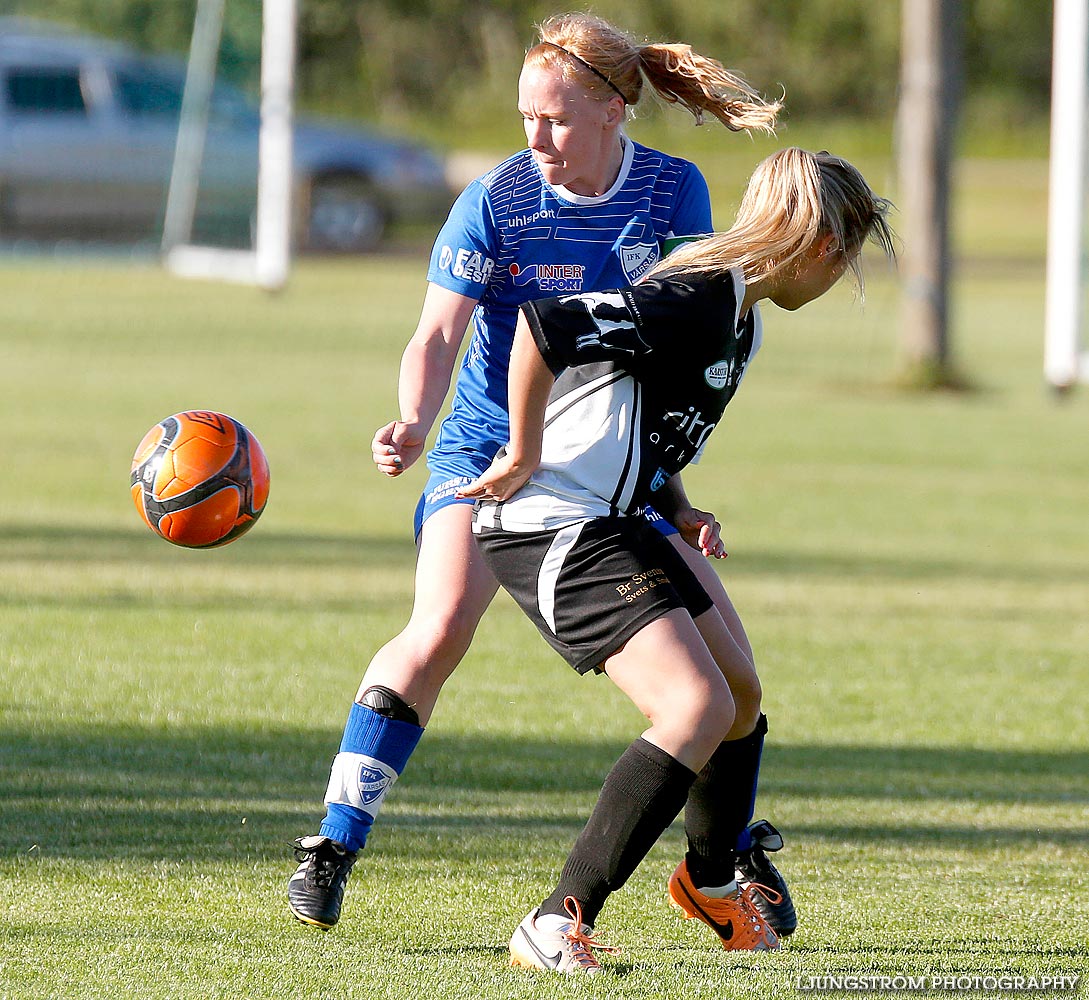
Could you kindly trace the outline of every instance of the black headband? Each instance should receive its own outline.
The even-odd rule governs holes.
[[[620,89],[606,75],[591,64],[573,52],[558,44],[548,41],[542,41],[543,44],[550,46],[564,53],[587,69],[604,82],[627,104],[627,99]]]

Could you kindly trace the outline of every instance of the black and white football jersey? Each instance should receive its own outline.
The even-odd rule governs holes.
[[[656,492],[677,472],[698,457],[761,343],[762,331],[758,308],[739,314],[746,287],[739,271],[710,278],[676,278],[666,275],[619,290],[568,295],[526,303],[522,308],[541,354],[557,378],[547,406],[541,464],[526,485],[508,501],[480,503],[476,518],[479,525],[514,531],[551,530],[595,517],[626,514],[654,501]]]

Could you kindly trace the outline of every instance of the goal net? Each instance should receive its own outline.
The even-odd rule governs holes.
[[[256,171],[257,193],[250,246],[242,249],[194,243],[195,222],[203,175],[216,164],[206,164],[206,144],[211,120],[217,111],[216,72],[221,42],[225,0],[198,0],[187,70],[176,149],[167,200],[162,245],[165,266],[176,275],[250,283],[273,291],[283,286],[289,274],[291,257],[294,68],[296,55],[297,0],[263,0],[259,116]]]
[[[1054,0],[1051,130],[1044,367],[1046,380],[1059,391],[1071,388],[1077,381],[1089,381],[1089,358],[1082,329],[1084,309],[1086,237],[1086,183],[1089,173],[1087,155],[1087,108],[1089,104],[1089,6],[1085,0]]]

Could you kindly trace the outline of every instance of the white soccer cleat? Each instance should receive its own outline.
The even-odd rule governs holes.
[[[572,975],[601,973],[602,967],[593,954],[594,949],[615,953],[616,948],[599,944],[591,936],[592,928],[582,923],[581,905],[572,897],[567,897],[564,903],[571,920],[560,923],[554,929],[538,926],[538,910],[532,911],[519,925],[510,941],[511,965],[517,967],[554,971]]]

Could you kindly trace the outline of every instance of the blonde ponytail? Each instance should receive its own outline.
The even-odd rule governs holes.
[[[695,52],[690,45],[659,43],[637,44],[630,36],[599,17],[578,13],[553,16],[538,26],[539,43],[527,52],[526,66],[549,66],[567,79],[578,79],[588,90],[606,100],[618,95],[633,108],[642,97],[644,79],[667,103],[680,105],[691,113],[699,125],[708,112],[733,131],[759,130],[773,134],[781,103],[764,101],[741,77],[727,69],[718,61]]]
[[[710,113],[731,131],[758,130],[773,134],[781,103],[764,101],[740,76],[727,69],[719,62],[695,52],[689,44],[646,44],[639,48],[639,58],[646,79],[666,102],[680,105],[692,114],[697,124],[702,124],[704,112]]]

